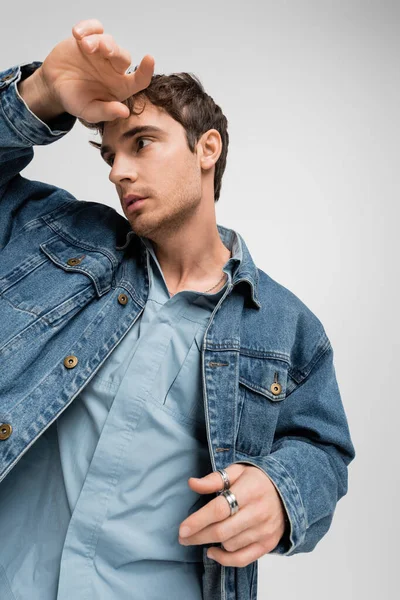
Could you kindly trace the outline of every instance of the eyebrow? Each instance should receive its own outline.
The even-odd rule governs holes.
[[[162,129],[156,126],[148,125],[144,125],[142,126],[137,126],[130,129],[123,133],[120,137],[118,141],[121,142],[124,140],[129,139],[133,137],[139,133],[148,133],[152,132],[165,133]],[[112,152],[112,148],[107,145],[102,146],[96,146],[100,148],[100,153],[103,159],[106,153]]]

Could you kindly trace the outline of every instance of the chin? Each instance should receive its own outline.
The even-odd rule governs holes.
[[[142,223],[138,222],[138,219],[128,219],[129,222],[133,231],[139,236],[144,237],[149,237],[149,234],[154,231],[155,227],[154,228],[154,224],[146,223]]]

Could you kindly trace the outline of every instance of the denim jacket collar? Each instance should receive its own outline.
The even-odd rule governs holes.
[[[243,238],[238,232],[235,232],[239,239],[242,249],[242,259],[235,270],[232,282],[234,287],[241,283],[245,283],[245,286],[239,286],[238,290],[242,290],[245,295],[256,308],[261,308],[261,304],[258,297],[258,283],[259,279],[258,270],[254,262]],[[231,249],[234,242],[234,231],[227,227],[217,224],[217,228],[221,239],[225,246]],[[117,250],[123,250],[128,247],[132,239],[140,238],[140,247],[144,258],[146,250],[146,246],[139,236],[131,229],[126,232],[125,243],[115,246]]]

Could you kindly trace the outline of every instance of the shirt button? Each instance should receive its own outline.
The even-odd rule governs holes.
[[[128,301],[128,296],[126,294],[122,293],[118,295],[118,302],[123,305],[126,305]]]
[[[12,426],[9,424],[5,423],[1,423],[0,426],[0,440],[5,440],[9,438],[12,432]]]
[[[271,392],[275,395],[279,395],[281,392],[282,388],[280,384],[276,382],[274,382],[271,386],[270,388]]]
[[[73,368],[77,365],[78,361],[78,359],[77,357],[73,355],[68,355],[64,360],[64,366],[67,368]]]

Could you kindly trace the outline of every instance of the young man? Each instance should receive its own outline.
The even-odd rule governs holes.
[[[154,60],[146,55],[135,72],[127,74],[130,58],[96,20],[78,22],[71,37],[57,45],[44,61],[14,67],[0,74],[0,318],[0,525],[4,541],[0,555],[0,583],[5,597],[35,600],[99,599],[247,600],[257,595],[257,559],[270,552],[287,556],[312,550],[330,527],[337,501],[347,492],[347,467],[355,455],[335,375],[332,347],[320,321],[295,295],[257,268],[240,234],[216,224],[215,203],[219,196],[228,143],[227,122],[220,109],[189,74],[153,77]],[[126,218],[100,203],[78,201],[66,191],[19,175],[33,157],[33,145],[48,144],[64,136],[77,120],[102,131],[101,155],[108,164]]]

